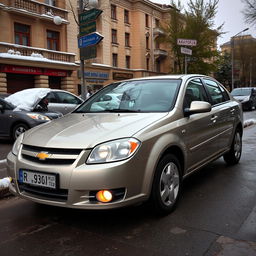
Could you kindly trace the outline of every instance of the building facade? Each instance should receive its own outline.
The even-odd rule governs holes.
[[[24,0],[0,0],[0,93],[13,93],[23,89],[35,87],[46,87],[63,89],[75,92],[76,69],[80,66],[75,62],[76,58],[75,53],[69,50],[72,46],[68,37],[70,20],[70,14],[64,0],[40,0],[36,1]]]
[[[170,56],[168,47],[164,44],[158,43],[156,39],[163,32],[160,28],[161,23],[165,20],[169,19],[169,11],[171,7],[166,5],[158,5],[146,0],[99,0],[99,7],[103,12],[97,20],[97,31],[105,37],[97,46],[97,54],[96,58],[85,61],[85,77],[88,85],[93,89],[97,89],[111,82],[116,81],[133,78],[164,74],[170,73],[172,66],[172,60]],[[80,71],[77,76],[80,77]],[[73,3],[78,3],[74,0]],[[80,54],[77,51],[77,56]]]
[[[79,31],[78,21],[79,4],[80,0],[0,0],[0,93],[13,93],[23,89],[35,87],[57,88],[67,90],[77,94],[81,92],[81,85],[80,52],[77,39]],[[85,67],[84,72],[87,86],[93,89],[98,89],[111,82],[132,78],[171,73],[173,63],[168,46],[155,40],[163,32],[160,28],[162,22],[169,19],[170,6],[155,4],[147,0],[99,0],[99,7],[103,12],[97,20],[97,31],[105,37],[96,47],[96,57],[85,60]]]
[[[246,87],[248,86],[252,87],[256,87],[256,39],[250,35],[241,35],[231,38],[230,42],[227,42],[220,46],[222,52],[226,52],[230,54],[231,58],[233,61],[233,71],[234,87]],[[233,59],[232,57],[233,54]]]

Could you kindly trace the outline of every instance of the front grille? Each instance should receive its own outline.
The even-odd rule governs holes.
[[[82,150],[80,149],[69,149],[41,147],[27,145],[23,145],[21,152],[21,156],[25,159],[29,161],[42,164],[59,165],[70,165],[74,163],[74,162],[78,157]],[[42,152],[47,153],[48,157],[46,159],[40,160],[37,156],[38,152],[39,153]]]
[[[22,184],[18,183],[20,192],[25,192],[32,196],[38,196],[42,199],[58,200],[63,201],[67,201],[68,195],[68,190],[66,189],[51,189],[33,186],[32,186],[28,184]]]
[[[27,160],[41,164],[59,165],[69,165],[73,164],[74,160],[72,159],[47,159],[42,161],[37,158],[23,154],[22,153],[22,157]]]

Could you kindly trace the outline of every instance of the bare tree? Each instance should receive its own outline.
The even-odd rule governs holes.
[[[245,5],[243,12],[246,22],[248,22],[248,23],[256,25],[256,0],[243,0],[243,1]]]

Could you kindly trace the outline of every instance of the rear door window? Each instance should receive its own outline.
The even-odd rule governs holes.
[[[220,104],[229,100],[227,93],[225,95],[225,91],[220,85],[219,87],[218,83],[212,80],[208,79],[203,79],[205,83],[206,87],[207,90],[211,98],[211,102],[213,106],[214,105]]]

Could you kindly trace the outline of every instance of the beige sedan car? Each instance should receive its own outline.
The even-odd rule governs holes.
[[[200,75],[175,75],[144,78],[118,82],[109,85],[91,97],[73,112],[61,118],[31,129],[18,137],[8,157],[8,173],[13,179],[9,189],[12,193],[26,199],[39,203],[57,206],[86,209],[107,209],[127,206],[149,200],[152,206],[157,212],[165,214],[171,212],[175,207],[181,192],[181,187],[183,179],[212,161],[222,156],[228,164],[235,164],[239,162],[242,150],[243,118],[241,105],[231,97],[224,87],[212,78]],[[98,102],[102,102],[102,97],[116,94],[120,100],[112,103],[108,101],[96,108]]]

